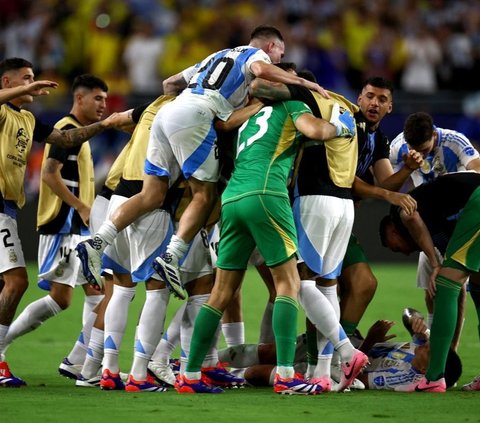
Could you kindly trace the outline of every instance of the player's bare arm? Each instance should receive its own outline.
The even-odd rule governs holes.
[[[305,113],[296,119],[295,126],[303,135],[305,135],[307,138],[317,140],[326,141],[337,137],[336,132],[336,127],[332,124],[325,120],[315,117],[309,113]]]
[[[163,82],[163,90],[165,95],[171,95],[176,96],[188,86],[187,82],[184,78],[182,72],[181,72],[167,78]]]
[[[319,93],[325,98],[330,98],[326,90],[318,84],[297,76],[282,69],[274,65],[261,61],[256,61],[251,64],[250,69],[255,76],[261,78],[274,82],[281,82],[287,84],[291,84],[300,85]]]
[[[480,159],[474,159],[469,162],[466,167],[467,170],[472,170],[478,172],[476,173],[480,173]]]
[[[49,95],[49,91],[48,88],[56,89],[59,84],[53,81],[43,80],[35,81],[31,83],[26,85],[22,85],[9,88],[4,88],[0,90],[0,104],[6,103],[14,99],[25,95],[38,96],[45,95]]]
[[[400,193],[388,190],[384,188],[368,184],[360,178],[356,177],[352,187],[355,195],[361,198],[374,198],[383,200],[388,202],[391,204],[401,207],[404,212],[409,215],[416,211],[417,205],[416,200],[408,194]]]
[[[117,117],[118,113],[114,113],[104,120],[79,128],[74,128],[66,130],[59,130],[55,128],[45,141],[47,142],[63,148],[71,148],[79,145],[96,135],[102,132],[106,129],[115,127],[118,122]]]
[[[258,112],[264,105],[264,103],[257,99],[253,99],[249,104],[244,107],[233,112],[230,116],[227,121],[216,120],[215,125],[215,129],[218,131],[229,131],[239,127],[245,122],[252,116]]]
[[[79,213],[82,220],[87,227],[89,223],[90,207],[85,204],[68,189],[63,180],[60,172],[63,167],[63,163],[53,158],[47,158],[43,166],[41,175],[43,181],[52,191],[56,195],[64,202],[75,209]]]
[[[283,101],[291,99],[291,94],[288,88],[284,83],[268,81],[268,80],[261,78],[255,78],[251,83],[249,87],[249,91],[251,96],[267,100],[274,101]]]

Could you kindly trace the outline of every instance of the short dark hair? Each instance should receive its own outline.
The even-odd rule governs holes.
[[[307,69],[300,70],[302,71],[297,72],[297,76],[298,76],[307,80],[311,82],[317,83],[317,80],[315,76],[311,71]]]
[[[405,140],[411,147],[416,147],[422,144],[432,138],[434,129],[432,117],[428,113],[422,112],[418,112],[412,114],[408,116],[405,122],[403,131]]]
[[[28,61],[22,58],[12,57],[14,58],[8,58],[0,62],[0,77],[1,77],[8,71],[13,70],[17,70],[23,68],[33,68],[33,64]]]
[[[286,71],[290,71],[291,70],[296,71],[297,67],[297,65],[293,62],[279,62],[274,65]]]
[[[257,27],[256,27],[251,34],[251,35],[250,39],[261,38],[277,38],[281,41],[283,42],[284,41],[282,35],[278,29],[272,26],[262,25]]]
[[[394,90],[394,86],[392,82],[389,80],[379,76],[374,76],[365,80],[365,81],[362,88],[364,88],[368,85],[370,85],[377,88],[388,89],[393,95]]]
[[[456,352],[452,349],[450,349],[447,358],[444,375],[447,388],[452,387],[459,379],[462,373],[462,363],[460,358]]]
[[[385,215],[381,220],[379,226],[379,232],[381,243],[383,247],[387,247],[386,236],[386,232],[387,226],[388,226],[393,223],[393,219],[392,219],[391,215]]]
[[[96,88],[100,88],[103,92],[108,92],[108,87],[105,81],[94,75],[90,74],[83,74],[75,77],[72,86],[71,90],[73,94],[79,87],[83,87],[92,90]]]

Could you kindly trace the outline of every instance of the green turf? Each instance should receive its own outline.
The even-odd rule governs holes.
[[[77,289],[71,308],[47,322],[39,329],[18,339],[8,351],[8,359],[13,371],[28,382],[27,388],[0,390],[0,422],[54,422],[143,421],[180,422],[297,422],[319,421],[323,423],[338,422],[395,422],[414,421],[439,422],[480,422],[480,393],[463,392],[456,389],[444,394],[407,394],[384,392],[357,392],[321,395],[316,397],[286,397],[275,395],[269,388],[233,390],[217,396],[193,395],[179,395],[173,391],[159,394],[150,393],[134,394],[123,392],[104,392],[96,389],[76,388],[71,381],[56,374],[58,365],[71,348],[80,330],[82,292]],[[379,282],[378,292],[359,328],[364,332],[378,318],[395,320],[400,323],[391,331],[401,340],[407,339],[408,334],[401,324],[400,316],[402,308],[409,306],[424,310],[422,293],[415,288],[415,265],[374,265],[374,270]],[[255,342],[258,335],[259,317],[263,312],[267,293],[254,271],[249,271],[244,288],[244,309],[247,342]],[[459,350],[465,368],[458,386],[471,380],[480,370],[476,358],[480,349],[477,332],[477,317],[469,298],[465,326]],[[122,348],[120,362],[123,370],[128,371],[131,362],[134,326],[145,295],[141,286],[131,306],[129,324]],[[30,272],[31,287],[20,305],[20,310],[29,302],[45,294],[35,286],[35,270]],[[180,303],[172,298],[169,317]]]

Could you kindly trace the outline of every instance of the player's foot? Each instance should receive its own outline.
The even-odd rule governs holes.
[[[101,376],[97,375],[91,378],[87,379],[80,375],[77,379],[75,383],[76,386],[79,387],[95,388],[100,386]]]
[[[423,392],[442,393],[446,393],[446,383],[444,378],[439,379],[435,381],[428,381],[424,376],[420,379],[413,383],[406,385],[402,385],[395,388],[395,391],[400,392]]]
[[[179,375],[175,384],[175,390],[180,393],[198,393],[219,394],[225,392],[219,387],[210,385],[201,379],[195,380],[191,380],[182,375]]]
[[[161,385],[157,384],[152,376],[148,375],[146,380],[138,381],[133,378],[130,374],[125,385],[125,391],[132,392],[164,392],[168,389]]]
[[[315,378],[310,378],[307,383],[319,385],[322,387],[322,392],[330,392],[332,389],[332,381],[330,377],[323,377],[317,378],[313,377]]]
[[[480,391],[480,376],[476,376],[470,383],[463,385],[462,390],[467,391]]]
[[[79,364],[74,364],[69,361],[67,357],[65,357],[62,362],[59,366],[58,370],[61,375],[71,379],[77,380],[81,375],[81,372],[83,365]]]
[[[183,300],[187,298],[187,294],[185,290],[181,281],[181,277],[179,267],[171,264],[172,260],[172,255],[169,253],[163,253],[153,261],[152,266],[155,270],[165,282],[168,288],[173,294],[175,296]]]
[[[229,372],[220,364],[215,367],[202,368],[202,380],[208,384],[215,386],[219,386],[223,388],[227,388],[242,387],[245,383],[245,379],[241,377],[238,377]]]
[[[332,124],[336,127],[336,137],[353,137],[355,134],[356,123],[354,118],[352,114],[347,110],[341,112],[339,103],[334,103],[332,110],[331,117],[329,121]]]
[[[121,378],[119,373],[115,374],[116,373],[112,373],[107,369],[105,369],[102,374],[100,382],[100,388],[103,390],[124,390],[125,386]]]
[[[148,370],[158,382],[170,385],[170,386],[174,386],[176,379],[171,367],[170,364],[164,364],[152,361],[148,362]]]
[[[80,242],[75,248],[82,265],[82,272],[89,284],[101,290],[103,286],[103,282],[101,276],[101,254],[98,248],[96,248],[94,241],[90,239]]]
[[[303,395],[314,395],[319,394],[324,391],[322,385],[312,384],[307,382],[303,379],[301,375],[297,374],[292,378],[281,378],[278,373],[275,376],[273,387],[275,392],[279,394],[285,394],[290,395],[294,394]]]
[[[6,361],[0,361],[0,387],[18,387],[25,386],[26,382],[20,378],[16,377],[12,374]]]
[[[358,375],[368,363],[368,357],[362,352],[356,349],[350,362],[342,363],[342,373],[340,382],[338,388],[338,392],[341,392],[350,387]]]
[[[180,371],[180,365],[181,367],[180,359],[176,358],[171,358],[169,361],[170,365],[174,375],[176,376],[179,375]]]

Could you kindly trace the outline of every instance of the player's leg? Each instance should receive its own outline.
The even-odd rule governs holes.
[[[340,289],[340,298],[341,322],[342,326],[349,337],[354,334],[360,321],[363,316],[375,293],[378,284],[376,278],[367,262],[358,262],[343,268],[339,281]]]

